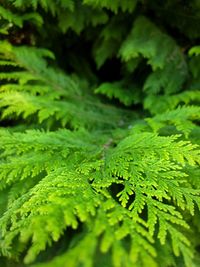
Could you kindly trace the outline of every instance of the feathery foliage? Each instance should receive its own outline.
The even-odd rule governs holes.
[[[0,135],[0,264],[6,267],[103,267],[198,267],[200,263],[199,247],[200,189],[199,177],[200,173],[199,127],[200,115],[200,65],[199,32],[196,26],[200,20],[200,6],[197,0],[182,3],[168,0],[160,6],[160,1],[78,0],[38,0],[34,1],[16,0],[2,0],[0,8],[0,114],[1,118]]]

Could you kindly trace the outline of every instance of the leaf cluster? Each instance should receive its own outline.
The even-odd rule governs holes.
[[[200,116],[199,100],[200,70],[199,33],[194,24],[200,21],[200,4],[195,0],[183,4],[178,1],[166,0],[161,6],[160,1],[124,0],[103,1],[93,0],[37,0],[33,1],[17,0],[9,0],[1,2],[0,11],[0,112],[0,215],[0,260],[7,267],[27,266],[34,267],[133,267],[198,267],[200,263],[199,246],[200,190],[199,175],[200,154],[199,156]]]

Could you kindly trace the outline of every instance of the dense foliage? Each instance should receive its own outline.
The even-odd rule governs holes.
[[[0,139],[1,156],[0,161],[0,262],[2,267],[147,267],[200,267],[200,180],[199,158],[200,114],[200,32],[198,28],[200,24],[200,2],[196,0],[151,0],[0,0],[0,112],[1,116]]]

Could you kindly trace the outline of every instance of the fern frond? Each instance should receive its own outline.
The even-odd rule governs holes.
[[[148,77],[144,85],[144,90],[148,92],[148,94],[155,94],[163,90],[168,94],[179,91],[181,87],[187,76],[187,66],[179,47],[176,44],[168,35],[162,32],[150,21],[144,17],[138,17],[135,21],[132,30],[126,39],[122,44],[119,53],[123,61],[128,61],[141,55],[148,60],[147,63],[151,65],[153,71]]]
[[[120,47],[120,45],[125,35],[125,33],[123,25],[123,17],[119,19],[118,17],[113,17],[113,18],[109,20],[109,21],[100,33],[97,40],[94,45],[93,50],[94,58],[98,68],[99,68],[104,64],[106,60],[111,58],[115,56],[117,53]]]
[[[149,110],[152,114],[156,114],[160,113],[165,112],[168,110],[172,110],[176,108],[177,108],[178,105],[186,104],[184,105],[193,104],[198,104],[200,101],[200,91],[196,90],[192,90],[188,91],[185,91],[178,94],[176,94],[168,96],[164,95],[165,96],[160,96],[150,95],[146,97],[144,103],[144,107]]]
[[[41,26],[43,24],[43,20],[41,16],[37,13],[31,12],[33,13],[27,13],[21,16],[17,14],[15,14],[7,9],[6,9],[2,6],[0,6],[0,19],[2,19],[2,18],[10,23],[12,23],[17,26],[21,28],[23,25],[24,21],[26,21],[28,20],[34,23],[39,26]]]
[[[200,107],[196,106],[183,106],[170,111],[167,111],[159,115],[159,114],[155,116],[152,118],[145,119],[154,132],[157,132],[162,128],[168,125],[174,125],[178,131],[179,131],[183,132],[186,137],[188,137],[192,130],[196,127],[195,122],[196,121],[200,120]]]
[[[62,10],[60,11],[59,20],[59,24],[58,24],[63,33],[67,32],[67,30],[71,29],[77,33],[78,34],[80,34],[83,30],[83,29],[89,25],[91,25],[94,27],[98,25],[105,24],[108,20],[108,15],[103,10],[96,8],[97,9],[92,9],[78,2],[75,6],[75,12],[68,10]]]
[[[32,7],[35,11],[38,7],[42,7],[45,11],[50,11],[54,16],[58,11],[58,5],[62,7],[63,8],[70,9],[72,12],[74,8],[74,1],[72,0],[60,0],[55,3],[55,1],[49,0],[33,0],[29,1],[23,0],[9,0],[9,2],[10,2],[17,8],[25,7],[28,8]]]
[[[130,106],[130,105],[139,103],[140,101],[141,95],[138,89],[137,85],[127,88],[127,86],[126,81],[118,81],[120,82],[109,83],[105,83],[101,84],[98,88],[95,89],[95,93],[106,95],[109,99],[115,98],[117,99],[126,106]]]
[[[135,8],[137,3],[137,0],[129,1],[131,0],[124,0],[123,3],[119,0],[113,0],[112,2],[108,0],[84,0],[83,3],[88,5],[92,5],[90,6],[100,8],[105,8],[109,9],[115,13],[117,13],[120,8],[123,12],[127,11],[132,13]]]
[[[0,73],[0,79],[4,81],[7,80],[0,88],[0,106],[2,110],[2,118],[13,118],[20,117],[24,119],[34,115],[34,121],[37,117],[40,124],[45,120],[48,126],[49,127],[59,121],[64,127],[69,123],[74,128],[78,128],[84,125],[92,126],[91,121],[93,121],[103,125],[109,125],[110,121],[109,117],[104,117],[105,112],[110,115],[114,121],[116,119],[115,123],[119,124],[123,113],[115,113],[116,109],[99,103],[94,109],[93,105],[94,101],[94,96],[90,95],[88,100],[86,102],[82,101],[85,97],[81,91],[79,86],[75,80],[58,70],[48,67],[44,57],[48,57],[53,58],[52,53],[44,49],[40,49],[20,47],[16,48],[5,42],[0,43],[0,54],[2,58],[1,62],[5,65],[5,59],[9,59],[8,64],[14,67],[13,71],[3,72]],[[17,67],[17,71],[15,70],[15,66]],[[17,84],[12,81],[17,81]],[[110,124],[113,128],[113,123]]]
[[[113,260],[113,266],[119,266],[116,260],[117,257],[121,263],[126,256],[128,267],[138,261],[143,267],[147,258],[153,265],[157,266],[155,259],[156,253],[153,245],[154,239],[159,239],[162,244],[166,244],[168,234],[171,240],[171,247],[177,256],[189,251],[187,262],[191,261],[193,252],[190,248],[190,242],[180,229],[189,227],[187,223],[183,218],[178,208],[189,210],[193,215],[195,202],[199,205],[199,190],[192,189],[190,182],[184,170],[185,165],[196,165],[199,161],[199,151],[190,142],[176,141],[177,136],[161,137],[148,133],[131,135],[120,142],[116,148],[110,148],[103,160],[103,149],[95,144],[95,138],[89,141],[87,132],[83,140],[83,133],[62,130],[48,133],[37,131],[30,131],[26,133],[17,133],[1,132],[1,148],[3,152],[1,158],[1,173],[2,186],[14,186],[9,195],[8,203],[9,208],[1,218],[3,240],[1,244],[2,249],[6,255],[13,254],[12,249],[16,250],[19,244],[25,244],[32,239],[32,244],[25,258],[25,262],[32,262],[40,251],[44,250],[48,244],[59,239],[65,229],[69,227],[76,229],[80,223],[79,219],[84,224],[93,237],[94,252],[100,241],[100,253],[106,253],[112,248]],[[70,250],[52,261],[49,266],[57,262],[74,262],[76,253],[81,249],[80,244],[85,244],[85,236],[74,248],[74,253]],[[36,181],[29,183],[23,195],[16,195],[15,190],[18,181],[18,186],[22,186],[21,182],[26,179]],[[125,187],[115,195],[119,202],[117,202],[109,192],[109,188],[117,184]],[[124,240],[128,235],[131,241],[129,252],[123,245]],[[119,258],[115,255],[117,247],[123,252]],[[155,235],[155,227],[159,222],[159,232]],[[141,215],[147,209],[147,216],[145,220]],[[87,264],[86,259],[79,257],[80,262]],[[32,170],[24,163],[32,165]],[[72,255],[70,260],[65,259]]]
[[[173,246],[174,253],[179,256],[179,252],[184,253],[185,246],[189,246],[189,241],[180,232],[176,234],[177,229],[174,225],[180,226],[188,228],[188,225],[184,221],[179,211],[177,211],[173,205],[167,205],[164,200],[171,201],[176,201],[178,206],[184,209],[188,209],[193,215],[194,209],[194,203],[199,203],[199,191],[190,191],[190,185],[188,184],[187,177],[181,169],[180,164],[185,165],[184,161],[194,165],[195,161],[199,162],[198,154],[197,150],[194,155],[192,151],[192,145],[187,142],[174,142],[176,137],[157,137],[150,134],[135,135],[125,138],[110,155],[107,167],[112,177],[116,177],[116,180],[120,178],[124,187],[118,195],[120,203],[129,210],[135,220],[140,219],[140,215],[147,206],[148,214],[147,223],[151,234],[154,235],[155,227],[159,222],[159,230],[158,237],[163,245],[166,241],[167,232],[170,234]],[[135,195],[133,199],[130,203],[131,195]],[[153,141],[156,137],[156,142]],[[175,244],[177,245],[175,249]]]
[[[73,244],[70,246],[70,250],[68,252],[64,253],[63,254],[56,257],[52,260],[47,263],[40,263],[32,265],[34,267],[48,267],[59,266],[66,267],[68,266],[75,267],[78,265],[76,264],[81,264],[86,267],[92,267],[93,265],[93,259],[95,256],[95,251],[97,248],[97,241],[96,236],[92,233],[88,231],[89,232],[85,232],[84,236],[76,238],[80,241],[79,242],[75,241],[76,246],[74,248]],[[89,246],[92,249],[88,249]],[[78,259],[77,255],[79,255]]]
[[[21,27],[22,27],[23,23],[23,21],[21,17],[21,16],[16,15],[12,13],[8,10],[6,9],[2,6],[0,6],[0,16],[1,20],[2,18],[8,21],[9,22],[13,23],[18,26]]]

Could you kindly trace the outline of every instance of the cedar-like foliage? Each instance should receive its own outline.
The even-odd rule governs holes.
[[[0,113],[1,117],[0,136],[0,265],[7,267],[173,267],[198,267],[200,263],[199,249],[200,245],[200,181],[199,125],[200,115],[200,50],[199,41],[200,33],[197,26],[200,22],[200,6],[197,0],[188,1],[98,0],[2,0],[0,8]]]

